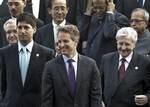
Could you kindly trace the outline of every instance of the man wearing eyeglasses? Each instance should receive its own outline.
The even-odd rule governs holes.
[[[149,57],[150,53],[150,33],[147,27],[148,26],[149,18],[149,14],[145,9],[139,8],[137,8],[133,10],[131,15],[130,26],[136,30],[138,34],[138,40],[136,44],[135,51],[136,51],[141,54],[145,56]]]

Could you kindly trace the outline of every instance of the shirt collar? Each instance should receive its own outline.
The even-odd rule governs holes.
[[[68,63],[66,62],[70,59],[73,59],[76,63],[78,59],[78,53],[76,52],[75,56],[71,58],[66,57],[68,56],[62,55],[65,63]]]
[[[131,61],[133,54],[133,52],[132,52],[126,57],[125,58],[128,63]],[[123,57],[120,55],[119,56],[119,60],[120,62]]]
[[[66,20],[64,18],[63,22],[58,25],[53,21],[55,20],[52,20],[52,23],[54,27],[60,26],[64,26],[66,24]]]
[[[23,47],[27,48],[30,53],[31,53],[32,49],[34,43],[33,40],[25,46],[23,46],[20,42],[19,40],[18,43],[18,51],[20,52]]]

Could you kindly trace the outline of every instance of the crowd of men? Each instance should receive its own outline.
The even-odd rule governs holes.
[[[140,107],[150,107],[150,31],[149,17],[150,11],[150,0],[66,0],[2,0],[0,3],[0,107]]]

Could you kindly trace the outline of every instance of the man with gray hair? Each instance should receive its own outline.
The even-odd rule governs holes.
[[[150,33],[148,29],[147,28],[149,20],[149,14],[145,9],[139,8],[137,8],[133,10],[131,16],[130,22],[130,26],[136,30],[138,34],[138,39],[135,47],[135,51],[136,51],[141,54],[145,56],[149,57],[150,53]]]
[[[16,18],[12,18],[14,19],[9,19],[4,23],[3,27],[6,33],[6,39],[9,44],[17,43],[18,39],[17,28],[16,22]]]
[[[129,27],[124,27],[126,28],[122,28],[117,32],[116,36],[117,46],[118,51],[117,52],[109,53],[103,56],[100,68],[100,70],[102,77],[102,82],[103,100],[106,106],[107,107],[135,107],[139,106],[144,107],[149,107],[149,105],[148,101],[150,98],[150,72],[149,74],[150,66],[150,61],[143,56],[135,52],[134,49],[138,38],[137,33],[133,28]]]

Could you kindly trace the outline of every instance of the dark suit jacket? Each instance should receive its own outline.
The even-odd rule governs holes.
[[[48,15],[47,6],[49,2],[47,1],[49,0],[40,0],[39,6],[40,4],[39,9],[39,17],[38,18],[42,20],[44,23],[44,24],[48,23],[48,18],[51,16]],[[32,10],[32,2],[31,2],[33,0],[31,0],[28,2],[27,3],[27,4],[24,10],[28,12],[33,13]]]
[[[141,95],[143,94],[148,96],[148,99],[150,99],[150,62],[144,57],[136,53],[134,53],[130,63],[126,71],[125,78],[124,76],[123,80],[119,81],[118,76],[118,72],[119,56],[117,52],[113,52],[115,53],[110,53],[103,56],[102,58],[102,62],[100,68],[101,73],[102,75],[103,99],[106,105],[106,107],[139,107],[135,105],[134,96],[137,95]],[[147,105],[143,106],[140,107],[149,107],[148,105]]]
[[[21,74],[19,64],[19,60],[18,45],[16,44],[2,48],[1,53],[2,51],[2,86],[3,102],[3,106],[1,107],[40,107],[41,97],[41,79],[43,71],[44,66],[46,62],[47,61],[53,58],[53,51],[36,43],[34,43],[31,54],[29,65],[27,73],[26,78],[24,85],[22,83]]]
[[[35,37],[34,38],[35,41],[40,44],[49,48],[51,48],[55,50],[55,45],[54,36],[53,27],[52,23],[45,25],[39,29],[38,30],[36,33]],[[68,24],[70,23],[65,23]]]
[[[6,35],[4,29],[3,30],[3,25],[7,20],[11,18],[11,16],[7,16],[0,19],[0,48],[4,46],[8,45],[8,43],[6,39]],[[38,19],[37,20],[37,28],[39,28],[44,25],[43,21],[42,21]]]
[[[68,78],[65,64],[63,59],[62,56],[59,56],[54,59],[55,60],[50,61],[46,64],[42,80],[42,107],[101,107],[101,90],[100,75],[98,71],[98,69],[95,62],[89,58],[79,55],[78,59],[77,70],[77,75],[76,79],[77,81],[76,94],[74,97],[72,96]]]
[[[133,9],[138,8],[138,2],[137,1],[139,0],[117,0],[116,7],[117,11],[125,15],[129,18],[130,18],[132,10],[135,10]],[[150,0],[145,0],[145,3],[143,8],[147,10],[150,15]],[[150,23],[148,28],[149,28],[150,31]]]
[[[128,18],[123,15],[117,12],[113,13],[115,14],[106,13],[106,15],[102,21],[101,22],[97,20],[97,18],[93,15],[92,17],[86,16],[82,17],[82,20],[80,20],[81,24],[80,22],[78,26],[80,32],[82,41],[87,41],[87,44],[86,55],[96,60],[97,64],[99,64],[101,60],[101,56],[106,53],[111,52],[116,50],[116,44],[115,37],[117,30],[124,26],[128,26]]]

